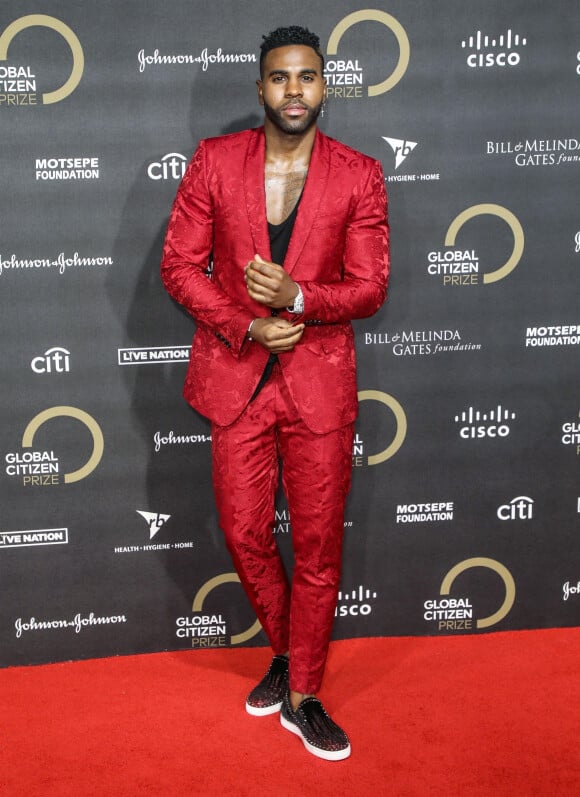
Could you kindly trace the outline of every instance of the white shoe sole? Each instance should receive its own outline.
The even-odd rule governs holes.
[[[344,749],[336,751],[327,751],[316,747],[308,742],[304,737],[298,726],[294,723],[286,719],[282,713],[280,715],[280,722],[283,727],[298,736],[302,741],[307,751],[315,756],[325,760],[332,761],[344,760],[351,755],[351,748],[350,744]]]
[[[263,707],[256,707],[246,702],[245,706],[247,713],[253,716],[265,716],[273,714],[279,712],[282,704],[282,701],[269,706]]]

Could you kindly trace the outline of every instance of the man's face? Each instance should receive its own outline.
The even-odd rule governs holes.
[[[264,106],[267,119],[281,131],[290,135],[303,134],[315,124],[325,97],[326,83],[323,77],[321,59],[311,47],[303,45],[290,45],[271,50],[264,58],[262,78],[257,82],[259,102]]]

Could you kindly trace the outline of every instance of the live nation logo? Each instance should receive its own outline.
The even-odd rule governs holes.
[[[20,531],[0,532],[0,549],[65,544],[69,542],[67,528],[54,528],[50,529],[39,529]]]
[[[185,362],[189,361],[190,350],[191,346],[166,346],[162,347],[118,348],[118,366]]]

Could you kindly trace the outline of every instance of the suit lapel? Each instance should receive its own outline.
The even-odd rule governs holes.
[[[249,225],[254,245],[254,250],[253,254],[257,253],[267,260],[271,260],[270,244],[267,224],[266,203],[264,180],[265,156],[265,138],[263,128],[254,129],[248,145],[244,166],[243,179],[245,199]]]
[[[313,223],[317,216],[321,201],[326,192],[330,165],[330,150],[327,137],[318,130],[312,152],[307,176],[299,206],[297,215],[285,260],[283,266],[288,273],[292,272],[305,245]]]

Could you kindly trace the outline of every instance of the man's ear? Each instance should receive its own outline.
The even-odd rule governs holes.
[[[260,105],[264,105],[263,92],[263,84],[261,79],[257,79],[256,82],[258,94],[258,100]]]

